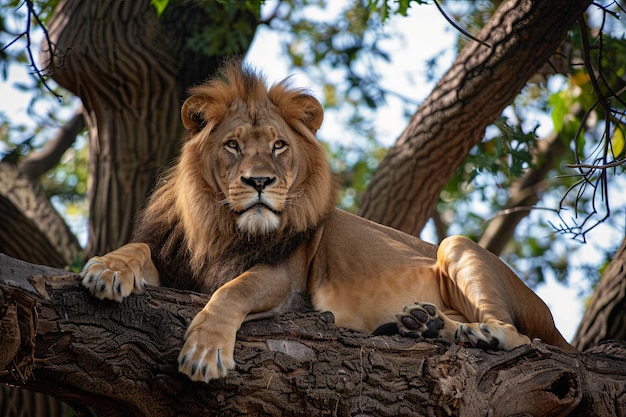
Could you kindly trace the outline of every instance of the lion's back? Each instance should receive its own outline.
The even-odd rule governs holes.
[[[396,229],[391,228],[336,208],[328,218],[325,224],[324,241],[339,252],[354,251],[372,257],[388,256],[399,252],[411,257],[419,257],[435,259],[437,250],[436,246]]]

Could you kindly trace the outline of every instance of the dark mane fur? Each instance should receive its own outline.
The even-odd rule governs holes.
[[[190,266],[191,255],[186,246],[185,239],[180,226],[166,227],[162,228],[159,233],[155,233],[155,224],[139,220],[133,241],[147,243],[151,250],[153,261],[158,271],[163,286],[176,288],[211,294],[221,286],[257,264],[279,264],[286,260],[300,244],[309,240],[315,232],[315,229],[294,233],[287,239],[271,239],[268,244],[268,238],[256,238],[240,240],[226,251],[227,256],[208,260],[203,275],[212,279],[192,279],[194,274]]]

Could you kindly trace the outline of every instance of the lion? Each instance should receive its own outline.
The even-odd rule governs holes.
[[[445,238],[438,247],[412,236],[335,208],[337,188],[323,149],[315,136],[323,121],[323,107],[308,91],[292,87],[287,79],[268,87],[262,75],[239,61],[229,61],[213,79],[192,88],[181,110],[182,123],[187,131],[178,163],[164,176],[139,217],[132,243],[88,261],[82,272],[82,283],[98,298],[120,301],[134,292],[143,292],[148,283],[210,293],[210,299],[189,325],[178,360],[179,370],[192,380],[206,382],[226,375],[235,366],[234,348],[237,331],[245,320],[284,312],[300,294],[305,294],[315,310],[333,312],[337,326],[370,333],[395,323],[399,333],[418,338],[439,338],[471,347],[507,351],[537,338],[568,351],[575,351],[560,334],[546,305],[497,257],[467,238],[456,236]]]

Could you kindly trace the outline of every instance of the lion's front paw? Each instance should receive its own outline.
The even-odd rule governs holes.
[[[401,314],[397,314],[397,323],[400,333],[406,336],[421,338],[443,338],[451,341],[457,327],[456,323],[445,316],[435,305],[427,303],[418,303],[412,305],[406,306]]]
[[[204,312],[200,312],[193,320],[185,336],[185,342],[178,358],[179,372],[186,374],[192,381],[202,381],[208,384],[209,380],[226,376],[227,372],[235,367],[234,354],[234,348],[236,329],[221,331],[219,325],[212,325],[211,321]]]
[[[139,283],[135,286],[135,278],[132,272],[129,268],[119,268],[119,270],[114,270],[108,267],[106,262],[103,258],[95,257],[88,261],[81,273],[83,286],[87,288],[96,297],[100,299],[109,299],[117,301],[121,301],[131,293],[136,286],[141,290],[143,289],[143,283]]]
[[[89,260],[81,272],[82,284],[95,296],[100,299],[109,299],[117,301],[121,301],[133,292],[143,292],[146,283],[158,284],[158,273],[150,257],[150,251],[147,245],[139,243],[133,243],[122,247],[101,257],[95,257]]]

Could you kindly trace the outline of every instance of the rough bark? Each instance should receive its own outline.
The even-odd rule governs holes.
[[[0,252],[29,262],[59,267],[70,265],[78,258],[80,247],[74,235],[43,193],[33,182],[19,173],[15,166],[7,163],[0,163]]]
[[[482,139],[485,128],[513,101],[529,78],[534,75],[563,42],[568,30],[590,4],[591,0],[510,0],[503,2],[489,22],[477,36],[489,45],[471,42],[463,49],[452,66],[418,110],[403,133],[378,168],[363,198],[359,214],[363,216],[417,236],[434,209],[441,191],[473,146]]]
[[[172,2],[160,19],[149,0],[124,1],[108,0],[79,1],[61,0],[56,8],[48,28],[50,39],[55,47],[54,51],[42,51],[44,62],[55,81],[81,98],[85,110],[84,115],[89,131],[89,239],[85,254],[86,258],[107,252],[127,243],[131,236],[134,217],[142,207],[159,171],[175,156],[181,131],[179,111],[185,90],[194,83],[204,79],[214,71],[219,57],[192,51],[186,43],[190,35],[200,28],[212,27],[214,17],[209,16],[200,2]],[[251,21],[251,27],[257,24],[258,16],[234,16]]]
[[[573,343],[578,349],[586,349],[606,340],[626,340],[626,238],[621,245],[603,275],[590,301],[575,335]]]
[[[53,394],[71,402],[89,404],[102,416],[187,416],[287,415],[474,416],[535,415],[540,416],[590,415],[617,416],[626,412],[623,399],[626,394],[626,345],[622,343],[607,344],[595,351],[577,355],[566,354],[538,341],[510,352],[488,352],[449,345],[441,341],[417,341],[396,336],[372,336],[336,329],[329,313],[290,313],[274,319],[245,323],[238,335],[235,357],[239,366],[225,378],[208,384],[192,383],[176,371],[176,360],[186,326],[205,301],[204,295],[161,288],[149,288],[147,295],[133,295],[121,304],[93,299],[80,286],[75,275],[65,275],[64,271],[34,266],[0,255],[0,380]]]

